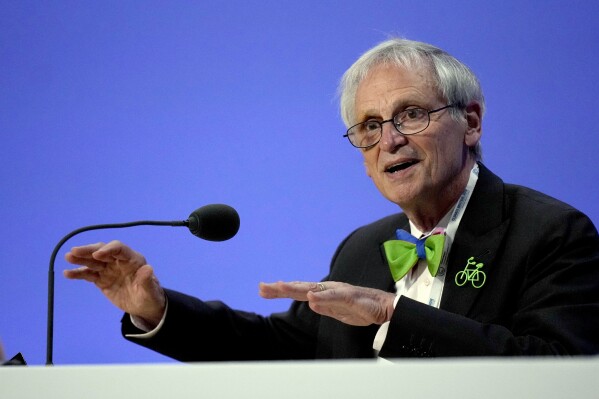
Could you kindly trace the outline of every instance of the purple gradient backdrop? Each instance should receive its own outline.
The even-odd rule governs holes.
[[[150,219],[185,219],[192,210],[207,203],[227,203],[238,209],[242,220],[239,235],[225,243],[210,243],[196,239],[184,229],[147,227],[86,233],[71,240],[60,253],[56,274],[55,364],[163,362],[168,359],[126,342],[120,335],[120,314],[89,284],[64,280],[60,273],[68,265],[61,259],[69,246],[118,238],[144,253],[164,285],[207,299],[221,299],[232,306],[265,314],[286,309],[288,301],[266,301],[257,296],[258,281],[319,279],[327,273],[329,260],[338,243],[356,227],[398,210],[382,198],[365,175],[359,153],[345,141],[335,93],[339,76],[364,51],[392,34],[437,44],[467,63],[480,76],[488,103],[483,139],[486,164],[507,181],[528,185],[573,204],[599,223],[597,152],[597,94],[599,90],[599,3],[592,1],[475,2],[333,1],[101,1],[0,1],[0,161],[1,165],[0,334],[8,357],[20,351],[31,364],[45,363],[47,272],[49,255],[61,236],[83,225]]]

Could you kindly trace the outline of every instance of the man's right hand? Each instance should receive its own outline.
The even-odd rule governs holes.
[[[66,278],[84,280],[94,283],[113,304],[122,310],[136,317],[142,318],[150,326],[157,326],[162,318],[165,311],[166,303],[165,293],[154,274],[152,267],[146,263],[144,256],[118,241],[113,241],[107,244],[97,243],[73,248],[65,255],[65,259],[70,263],[83,266],[78,268],[64,271],[63,273]]]

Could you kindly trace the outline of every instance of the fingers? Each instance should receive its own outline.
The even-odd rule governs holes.
[[[91,270],[99,271],[106,267],[106,263],[113,263],[117,261],[122,261],[136,267],[141,266],[146,263],[145,258],[140,254],[119,241],[113,241],[107,244],[101,242],[82,246],[74,247],[65,255],[65,259],[70,263],[89,267]]]
[[[105,262],[102,262],[94,259],[93,254],[99,249],[105,245],[103,242],[82,246],[72,248],[71,251],[65,254],[65,259],[68,263],[84,266],[96,272],[103,270],[106,266]],[[82,278],[82,271],[86,268],[81,268],[77,269],[73,269],[72,272],[64,273],[65,277],[72,279],[83,279],[88,281],[92,281],[87,278]]]
[[[75,279],[88,281],[93,283],[100,288],[104,290],[111,287],[118,287],[122,285],[127,281],[132,281],[133,279],[125,280],[129,277],[134,277],[138,269],[145,265],[145,258],[140,254],[122,243],[118,241],[113,241],[107,244],[101,243],[91,244],[72,248],[70,252],[65,255],[65,259],[70,263],[82,266],[82,267],[70,270],[64,271],[63,274],[67,279]]]
[[[350,325],[365,326],[373,324],[381,324],[390,319],[393,309],[394,294],[371,288],[354,286],[349,284],[331,281],[325,281],[320,283],[304,282],[280,282],[267,284],[260,283],[260,295],[266,299],[279,298],[289,298],[301,301],[308,301],[311,309],[321,315],[331,317]]]
[[[84,265],[86,261],[92,264],[100,263],[94,259],[93,254],[107,244],[100,242],[98,243],[81,246],[72,247],[70,251],[65,255],[65,259],[69,262],[75,264],[79,264]]]
[[[119,241],[111,241],[111,242],[96,249],[91,255],[96,260],[104,262],[111,262],[118,260],[135,263],[141,265],[145,264],[145,260],[141,254],[135,251]]]
[[[372,324],[381,324],[390,319],[394,311],[393,304],[395,298],[395,294],[372,288],[354,286],[342,283],[338,283],[334,288],[323,292],[311,292],[307,294],[310,308],[317,313],[334,318],[347,324],[359,326],[366,326]]]
[[[284,298],[288,298],[300,301],[308,301],[307,293],[315,291],[321,291],[326,288],[325,283],[305,282],[284,282],[280,281],[275,283],[260,283],[259,288],[259,295],[267,299]],[[335,283],[331,282],[329,283],[333,284]]]
[[[65,255],[65,258],[69,263],[78,265],[85,266],[93,270],[98,271],[102,270],[106,266],[105,262],[98,261],[92,258],[82,257],[75,256],[71,251]]]
[[[98,243],[81,246],[72,247],[70,253],[77,257],[84,258],[91,257],[91,254],[96,251],[102,247],[107,244],[102,242],[98,242]]]
[[[63,274],[66,278],[71,279],[83,280],[91,282],[96,283],[99,278],[98,272],[94,271],[87,267],[82,267],[77,269],[65,270],[64,269]]]

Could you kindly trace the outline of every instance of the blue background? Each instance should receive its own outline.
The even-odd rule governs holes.
[[[445,1],[53,1],[1,0],[0,5],[0,206],[0,338],[9,357],[21,350],[30,364],[45,362],[47,275],[49,255],[61,236],[83,225],[151,219],[183,220],[197,207],[211,203],[229,203],[241,213],[241,229],[234,239],[219,244],[198,240],[183,228],[148,227],[85,233],[69,241],[59,254],[56,266],[55,364],[159,362],[171,360],[126,342],[120,335],[120,313],[89,283],[65,280],[60,272],[68,267],[63,257],[69,246],[118,238],[142,252],[154,267],[163,285],[207,299],[222,299],[231,306],[265,314],[286,309],[288,301],[266,301],[257,295],[259,281],[318,280],[327,273],[329,260],[338,243],[354,228],[399,210],[381,197],[365,174],[360,154],[341,137],[345,130],[338,113],[335,87],[344,70],[364,51],[393,34],[428,42],[445,49],[470,66],[481,79],[488,106],[483,135],[484,162],[506,181],[531,186],[574,205],[599,223],[597,154],[597,94],[599,90],[599,3],[594,1],[507,1],[503,2]]]

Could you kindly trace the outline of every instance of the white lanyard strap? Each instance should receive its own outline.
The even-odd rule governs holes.
[[[449,253],[457,231],[460,222],[473,192],[478,179],[479,169],[478,164],[475,164],[470,174],[466,188],[455,205],[445,232],[446,236],[443,252],[438,272],[434,280],[428,305],[439,308],[439,306],[444,284],[447,268]]]

